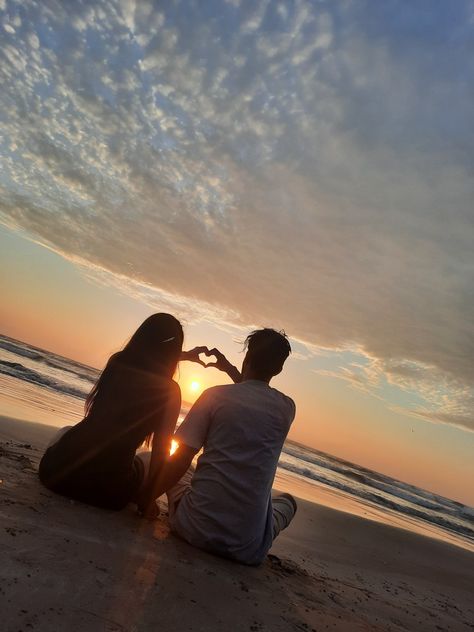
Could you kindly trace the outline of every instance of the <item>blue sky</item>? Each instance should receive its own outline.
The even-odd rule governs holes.
[[[239,331],[261,323],[285,328],[298,343],[299,360],[307,375],[385,402],[389,411],[457,428],[474,429],[473,405],[474,347],[473,177],[474,4],[469,1],[237,2],[12,2],[0,0],[0,122],[1,128],[0,219],[10,232],[47,247],[96,287],[110,287],[133,303],[172,311],[194,326],[206,321],[218,330]]]

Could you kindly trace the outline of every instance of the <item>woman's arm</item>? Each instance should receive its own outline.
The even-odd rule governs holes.
[[[153,436],[152,449],[149,472],[148,473],[148,478],[146,484],[146,488],[148,488],[148,483],[156,479],[167,457],[170,453],[171,447],[171,442],[172,430],[171,433],[162,433],[155,432]]]
[[[151,518],[157,516],[156,497],[155,490],[159,488],[162,475],[163,468],[170,453],[171,443],[172,438],[181,406],[181,393],[178,385],[173,382],[175,386],[167,402],[164,410],[156,426],[158,426],[154,432],[149,474],[143,491],[138,502],[138,511],[146,516]]]

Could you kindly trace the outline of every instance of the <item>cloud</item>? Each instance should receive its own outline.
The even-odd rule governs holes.
[[[396,412],[420,418],[433,423],[446,423],[467,430],[474,431],[474,394],[471,386],[460,379],[454,378],[436,367],[424,365],[416,361],[402,360],[391,360],[376,358],[366,354],[362,348],[351,350],[350,357],[343,351],[331,354],[330,363],[338,362],[336,368],[322,368],[314,369],[315,374],[344,381],[357,390],[389,403],[389,408]]]
[[[378,366],[379,374],[384,376],[388,383],[396,386],[407,392],[415,393],[423,399],[423,403],[415,407],[408,407],[403,412],[417,416],[434,423],[447,423],[463,429],[474,431],[474,393],[472,387],[461,379],[450,376],[436,367],[424,366],[415,362],[381,362],[375,360],[374,364]]]
[[[454,399],[474,381],[472,224],[473,98],[469,2],[426,10],[416,3],[398,12],[397,4],[270,2],[190,3],[113,2],[61,5],[31,1],[8,4],[0,18],[3,137],[0,210],[3,221],[96,272],[103,270],[131,293],[154,293],[181,310],[239,325],[262,323],[281,327],[308,345],[336,348],[353,345],[375,360],[387,379],[431,385],[432,393],[451,389]],[[354,382],[364,380],[357,369],[346,377]],[[459,411],[438,419],[449,423]]]
[[[455,426],[463,430],[474,431],[474,420],[472,414],[454,414],[431,411],[419,411],[419,410],[412,413],[429,421],[436,423],[443,423]]]

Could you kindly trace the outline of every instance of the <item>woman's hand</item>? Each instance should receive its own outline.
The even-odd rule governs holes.
[[[159,517],[160,511],[159,507],[154,499],[150,499],[150,490],[147,488],[141,492],[136,501],[137,505],[137,512],[140,517],[143,517],[148,520],[154,520]]]
[[[199,346],[187,351],[182,351],[180,358],[181,361],[185,360],[197,363],[205,367],[206,366],[205,362],[200,359],[199,355],[203,353],[208,355],[209,351],[206,346]]]
[[[151,521],[152,521],[158,518],[160,514],[160,510],[156,502],[152,501],[153,502],[149,502],[143,503],[139,502],[138,505],[137,512],[139,516]]]

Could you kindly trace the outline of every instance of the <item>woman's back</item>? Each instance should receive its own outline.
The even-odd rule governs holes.
[[[160,423],[167,402],[178,386],[171,379],[154,375],[125,366],[117,366],[103,383],[86,417],[67,432],[47,450],[40,465],[40,478],[47,486],[60,493],[94,504],[116,508],[124,505],[137,484],[137,473],[134,467],[134,458],[136,450],[151,433],[160,432]]]

